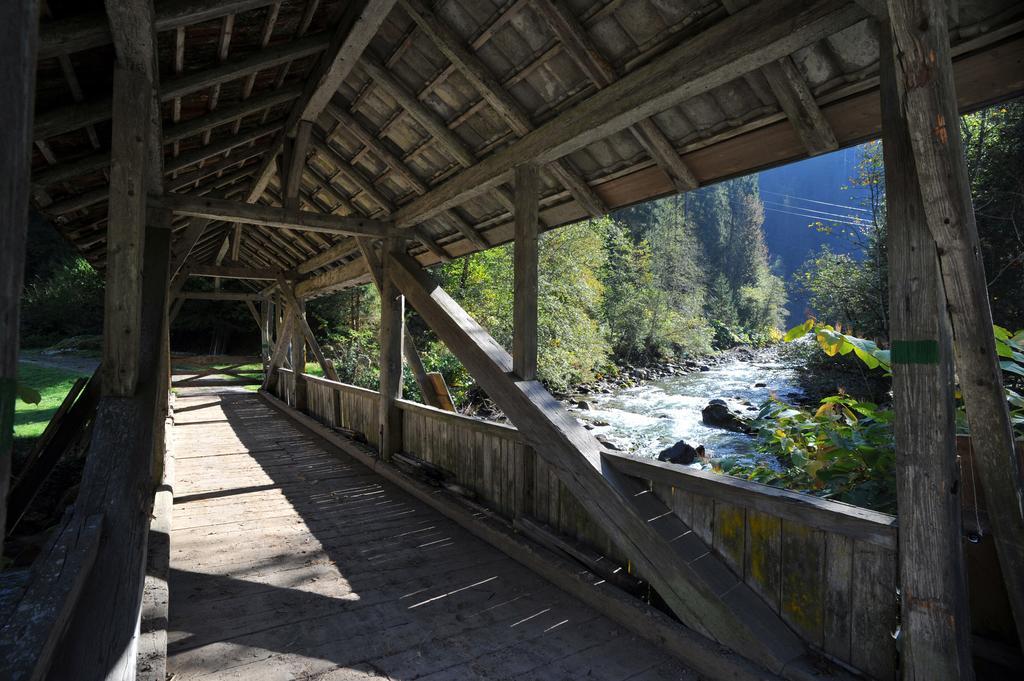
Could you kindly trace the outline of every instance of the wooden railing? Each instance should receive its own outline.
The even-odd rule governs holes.
[[[894,516],[717,474],[608,451],[603,462],[636,479],[658,497],[774,609],[814,648],[877,679],[895,679],[896,651],[891,633],[897,625],[897,530]],[[403,451],[440,468],[485,506],[506,519],[530,518],[628,568],[631,560],[602,532],[515,427],[481,420],[402,400],[398,403],[403,416]],[[378,392],[303,374],[306,412],[325,425],[361,432],[370,444],[378,443]],[[276,394],[290,405],[296,404],[293,372],[282,370]]]

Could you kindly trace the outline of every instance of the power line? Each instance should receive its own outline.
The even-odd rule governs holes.
[[[844,204],[833,203],[802,197],[766,190],[760,189],[761,194],[772,194],[800,201],[804,201],[824,205],[843,208],[863,212],[872,212],[868,209],[855,207]]]
[[[769,200],[765,200],[761,202],[766,205],[770,204],[781,207],[825,216],[853,221],[865,225],[872,223],[858,216],[846,214],[835,213],[797,206]]]

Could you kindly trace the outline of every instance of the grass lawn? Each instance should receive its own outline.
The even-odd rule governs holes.
[[[26,404],[20,400],[16,401],[14,424],[14,438],[24,443],[41,435],[53,415],[58,409],[77,378],[86,375],[56,368],[46,367],[26,362],[19,362],[18,371],[18,379],[22,384],[39,392],[41,399],[39,404]]]

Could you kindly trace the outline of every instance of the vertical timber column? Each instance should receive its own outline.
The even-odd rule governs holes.
[[[958,467],[956,457],[953,352],[936,247],[927,226],[906,120],[900,106],[890,40],[881,41],[880,87],[887,206],[890,312],[898,497],[903,679],[937,680],[973,679],[965,566],[962,549]],[[887,23],[881,35],[888,36]]]
[[[404,311],[404,297],[391,279],[392,259],[393,253],[404,251],[404,242],[398,238],[385,241],[382,251],[382,277],[380,295],[381,303],[380,344],[380,405],[379,409],[380,431],[380,443],[379,450],[385,461],[389,460],[392,454],[400,451],[402,446],[402,415],[395,402],[402,397],[402,370]]]
[[[16,396],[16,381],[19,340],[19,303],[22,290],[32,148],[33,104],[35,99],[36,47],[39,16],[38,3],[34,0],[7,0],[0,5],[0,88],[9,100],[0,111],[0,241],[0,553],[2,553],[13,440],[13,420]]]
[[[522,380],[535,380],[537,371],[538,222],[539,174],[537,164],[523,164],[515,168],[515,190],[514,305],[513,372]]]
[[[294,373],[295,399],[295,408],[301,412],[307,408],[306,391],[306,383],[303,377],[306,366],[306,340],[298,320],[305,318],[305,301],[297,300],[298,305],[295,310],[296,322],[293,326],[291,342],[292,360],[292,366]]]
[[[273,311],[273,305],[270,298],[268,297],[261,302],[262,323],[261,328],[261,357],[265,376],[269,365],[272,342],[271,335],[274,322]]]
[[[130,396],[134,394],[139,376],[139,339],[141,320],[142,263],[145,233],[147,181],[149,155],[147,146],[152,99],[138,94],[151,91],[151,82],[145,73],[128,68],[119,63],[114,69],[109,214],[107,232],[107,257],[102,369],[103,373],[103,395]]]
[[[936,244],[949,318],[952,326],[957,375],[964,400],[972,441],[973,457],[985,495],[992,533],[1017,630],[1018,640],[1024,648],[1024,485],[1014,446],[1012,430],[995,347],[985,273],[960,133],[947,24],[948,3],[944,0],[888,0],[897,86],[906,119],[929,230]]]

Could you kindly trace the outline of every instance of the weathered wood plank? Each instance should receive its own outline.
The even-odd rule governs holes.
[[[278,208],[222,199],[176,195],[167,195],[161,200],[159,205],[177,214],[223,221],[302,231],[383,238],[390,236],[394,231],[390,223],[358,217],[330,215],[285,208]]]
[[[789,567],[783,564],[781,549],[782,523],[781,518],[749,508],[746,513],[746,552],[745,581],[768,603],[777,611],[780,607],[781,595],[782,572]]]
[[[895,678],[896,658],[892,637],[895,627],[898,609],[896,604],[897,562],[893,551],[856,540],[853,550],[853,563],[854,567],[851,632],[851,648],[850,659],[854,666],[874,678],[885,680]]]
[[[45,549],[37,558],[31,580],[17,607],[0,633],[0,659],[4,660],[4,678],[31,681],[46,679],[58,643],[68,624],[95,559],[102,530],[103,515],[97,514],[84,518],[67,516]]]
[[[903,678],[908,679],[958,679],[971,677],[970,627],[965,564],[961,544],[960,476],[956,455],[953,350],[938,257],[928,226],[910,137],[897,86],[890,34],[887,23],[882,30],[880,85],[888,220],[887,241],[891,346],[894,350],[893,374],[894,432],[896,451],[897,504],[900,523],[900,568]]]
[[[211,277],[256,280],[263,280],[276,281],[283,273],[279,270],[239,266],[223,266],[195,264],[188,267],[188,275],[195,277]]]
[[[398,451],[402,441],[401,430],[402,417],[394,400],[402,398],[402,348],[404,340],[404,297],[392,278],[394,260],[388,255],[403,248],[400,240],[392,240],[385,244],[380,292],[381,308],[381,317],[379,334],[380,356],[380,405],[379,409],[380,451],[385,460]]]
[[[853,554],[854,540],[845,536],[829,533],[826,537],[823,650],[839,659],[851,660],[851,628],[853,613],[853,585],[854,573]]]
[[[147,148],[150,124],[150,98],[138,94],[151,91],[152,83],[145,75],[118,65],[114,72],[114,105],[112,129],[112,158],[110,174],[111,199],[108,212],[103,359],[103,391],[107,395],[128,396],[134,394],[139,374],[139,338],[141,323],[142,264],[144,244],[149,153]]]
[[[810,495],[780,489],[706,471],[692,469],[662,462],[605,451],[602,455],[606,461],[628,474],[655,482],[670,484],[688,493],[692,492],[746,507],[831,532],[837,532],[894,549],[896,545],[896,520],[893,516],[846,504],[826,500]]]
[[[781,551],[783,571],[781,597],[781,612],[785,620],[800,632],[802,636],[816,646],[821,647],[824,623],[824,598],[825,534],[801,524],[783,520],[782,526]]]
[[[1024,482],[1015,450],[1000,368],[996,356],[986,278],[960,134],[947,24],[947,3],[939,0],[889,0],[899,108],[905,113],[927,224],[936,246],[945,293],[945,306],[951,319],[957,370],[976,453],[976,463],[989,504],[989,518],[1018,631],[1018,640],[1024,648]]]
[[[538,234],[539,172],[537,166],[532,164],[523,164],[515,168],[515,244],[514,253],[513,370],[521,380],[535,380],[537,373],[538,263]]]
[[[560,0],[553,0],[535,5],[538,11],[542,14],[570,56],[595,85],[602,88],[612,84],[618,78],[615,70],[600,52],[580,23]],[[697,187],[699,183],[693,173],[685,164],[653,119],[643,119],[630,130],[658,166],[662,168],[678,191],[686,191]]]
[[[166,397],[166,369],[161,357],[165,347],[166,297],[170,250],[170,229],[150,228],[146,234],[143,289],[139,298],[144,302],[139,343],[140,366],[146,369],[140,377],[138,393],[132,397],[103,397],[93,423],[90,448],[75,505],[75,513],[87,516],[102,512],[105,524],[94,567],[83,589],[81,600],[53,664],[55,678],[85,677],[114,680],[134,678],[138,627],[140,615],[151,496],[154,448],[163,444],[154,441],[160,432],[155,421],[164,415],[162,404]]]

